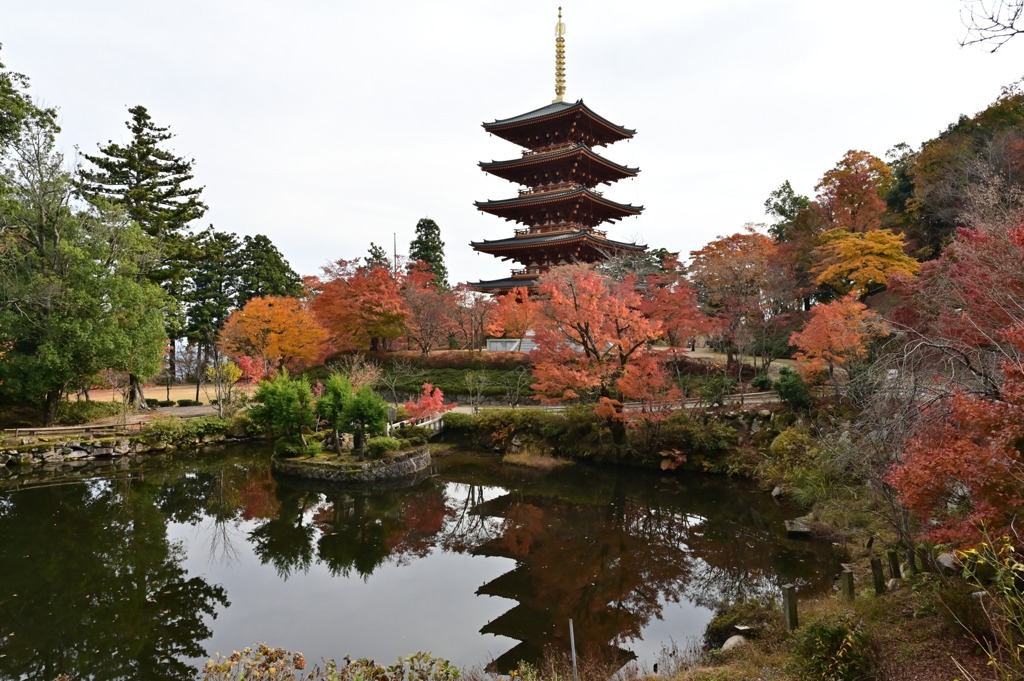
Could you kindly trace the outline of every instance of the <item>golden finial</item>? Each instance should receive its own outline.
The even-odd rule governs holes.
[[[552,101],[555,103],[563,101],[563,96],[565,92],[565,41],[564,36],[566,28],[562,20],[562,7],[558,8],[558,21],[556,25],[556,48],[555,71],[555,86],[556,98]]]

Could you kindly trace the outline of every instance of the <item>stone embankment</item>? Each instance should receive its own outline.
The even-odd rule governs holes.
[[[312,480],[336,483],[385,483],[402,480],[419,474],[430,466],[431,458],[429,451],[425,448],[388,458],[364,462],[339,463],[298,459],[290,459],[274,456],[271,468],[276,472],[289,476]]]
[[[159,440],[151,440],[143,436],[125,436],[91,437],[87,434],[75,437],[33,436],[5,437],[0,445],[0,477],[13,466],[60,468],[79,468],[91,462],[125,459],[129,459],[141,454],[162,452],[174,449],[175,445]],[[200,441],[191,444],[213,444],[228,439],[224,434],[204,436]]]

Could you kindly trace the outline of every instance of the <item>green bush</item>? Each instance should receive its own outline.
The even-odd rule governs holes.
[[[433,435],[433,431],[427,428],[419,426],[411,426],[405,425],[394,431],[395,437],[408,440],[411,445],[416,446],[421,446],[427,444]]]
[[[811,391],[800,375],[787,367],[782,367],[780,371],[780,377],[772,385],[782,400],[795,409],[806,409],[810,407],[813,401]]]
[[[200,402],[195,400],[189,399],[178,399],[177,402],[177,406],[182,407],[187,407],[200,406],[201,404]]]
[[[394,438],[386,436],[372,437],[367,440],[366,447],[368,454],[371,458],[381,458],[389,453],[400,451],[401,446],[400,442]]]
[[[152,408],[156,408],[159,404],[159,400],[155,398],[146,398],[145,401],[148,407]]]
[[[160,400],[157,402],[157,406],[162,407],[172,407],[176,405],[176,402],[173,400]]]
[[[78,425],[121,414],[122,410],[121,404],[112,402],[78,401],[74,402],[62,402],[58,408],[56,420],[56,425]]]
[[[172,416],[150,420],[143,426],[143,433],[152,439],[174,444],[195,442],[210,436],[226,433],[229,425],[226,420],[213,416],[185,419]]]
[[[766,374],[758,374],[750,382],[751,387],[761,390],[772,390],[774,381]]]
[[[875,657],[870,642],[859,624],[853,624],[847,617],[841,617],[833,621],[826,621],[809,624],[799,631],[797,638],[797,648],[799,656],[808,672],[813,678],[825,681],[859,681],[863,679],[874,678]]]
[[[323,449],[323,445],[322,441],[315,439],[304,440],[297,436],[284,436],[276,440],[274,444],[274,450],[277,454],[287,457],[310,456],[320,453]]]

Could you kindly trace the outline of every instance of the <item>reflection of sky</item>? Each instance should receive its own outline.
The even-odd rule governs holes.
[[[387,561],[364,582],[355,572],[349,577],[331,576],[325,565],[314,561],[308,573],[295,573],[282,583],[272,565],[261,565],[245,537],[258,523],[248,521],[229,526],[233,560],[211,559],[210,548],[219,529],[208,521],[198,526],[171,524],[167,532],[172,540],[182,540],[188,553],[184,565],[190,574],[224,587],[231,605],[212,622],[213,637],[204,644],[210,653],[230,654],[231,650],[262,642],[303,653],[311,660],[341,656],[370,657],[384,664],[416,651],[426,651],[464,666],[483,664],[518,643],[505,637],[481,636],[478,629],[516,604],[506,599],[474,595],[476,588],[515,567],[513,560],[434,552],[403,567]]]

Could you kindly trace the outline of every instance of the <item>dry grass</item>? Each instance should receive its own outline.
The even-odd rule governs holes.
[[[572,464],[571,460],[557,458],[543,454],[535,454],[524,452],[510,454],[506,454],[502,460],[505,464],[522,466],[542,470],[551,470]]]

